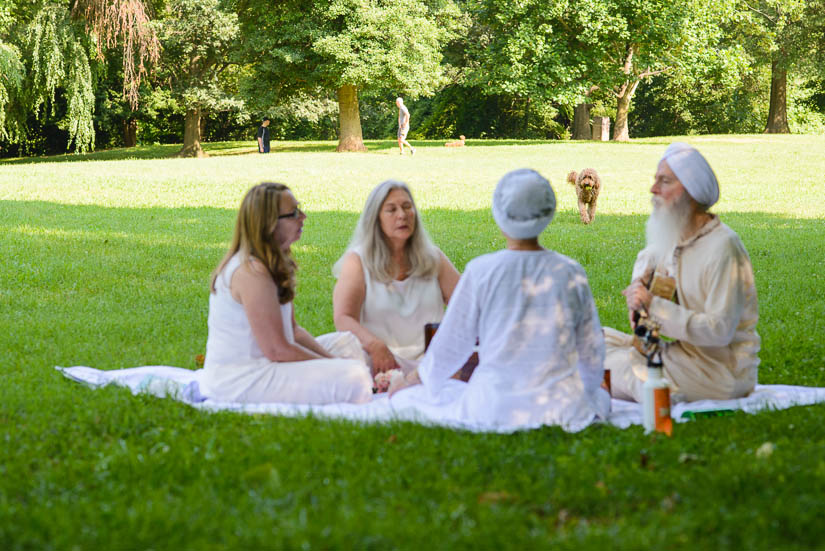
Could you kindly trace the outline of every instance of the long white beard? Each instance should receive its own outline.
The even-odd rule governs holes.
[[[684,193],[670,205],[663,204],[660,198],[656,196],[652,197],[653,210],[646,224],[646,245],[654,260],[656,265],[665,264],[669,261],[675,248],[680,241],[689,222],[692,208],[689,195]]]

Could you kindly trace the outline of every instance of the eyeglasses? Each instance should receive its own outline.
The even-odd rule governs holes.
[[[278,215],[278,219],[296,219],[300,217],[300,216],[305,213],[301,210],[299,204],[292,212],[285,214]]]

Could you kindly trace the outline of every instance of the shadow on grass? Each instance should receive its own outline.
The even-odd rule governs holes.
[[[70,153],[57,155],[0,159],[0,166],[48,163],[81,162],[124,160],[151,160],[171,158],[180,150],[181,144],[140,145],[132,148],[116,148],[81,154]],[[337,141],[277,141],[272,143],[270,154],[289,153],[336,152]],[[250,141],[201,143],[208,156],[224,156],[258,154],[255,142]],[[475,139],[467,141],[466,147],[558,145],[574,143],[595,145],[614,142],[574,142],[563,140],[492,140]],[[364,140],[368,152],[374,152],[390,150],[398,147],[396,140]],[[410,140],[415,147],[430,148],[442,148],[445,143],[453,140]],[[668,141],[645,141],[644,145],[657,145],[671,143]]]
[[[58,310],[64,317],[52,321],[69,335],[86,330],[83,316],[72,317],[71,312],[106,312],[100,323],[143,328],[126,338],[134,348],[153,346],[147,334],[173,340],[192,331],[178,313],[186,310],[198,319],[206,314],[209,275],[224,254],[234,226],[235,210],[214,208],[123,208],[22,201],[0,201],[0,248],[5,252],[0,274],[0,308],[11,325],[52,318]],[[753,260],[760,302],[759,331],[763,339],[761,382],[825,385],[825,373],[820,369],[825,359],[825,302],[818,298],[825,284],[825,262],[819,249],[825,238],[825,227],[820,220],[788,218],[767,213],[726,213],[721,219],[740,234]],[[591,226],[582,226],[573,208],[559,213],[540,239],[544,246],[576,259],[586,269],[603,324],[622,328],[627,324],[624,300],[620,293],[626,284],[636,255],[643,242],[645,216],[600,214]],[[302,239],[293,248],[299,267],[298,315],[308,329],[316,334],[332,330],[331,292],[335,281],[330,268],[345,250],[357,220],[357,213],[333,211],[309,212]],[[505,243],[488,210],[463,211],[431,209],[422,212],[423,221],[433,239],[461,271],[473,257],[501,249]],[[7,331],[0,341],[4,350],[48,349],[54,335]],[[116,355],[122,343],[116,340],[99,345],[108,356]],[[193,344],[169,342],[170,349],[192,349]],[[148,358],[130,358],[133,366]],[[157,332],[166,323],[163,335]]]
[[[58,155],[4,159],[0,158],[0,165],[13,165],[47,163],[104,161],[121,160],[150,160],[172,158],[181,148],[181,144],[164,144],[160,145],[147,145],[128,148],[118,148],[103,150],[82,154],[74,154],[70,153]],[[216,156],[250,154],[258,153],[254,142],[215,142],[201,144],[208,156]]]

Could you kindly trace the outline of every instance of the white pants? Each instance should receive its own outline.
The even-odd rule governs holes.
[[[332,354],[337,357],[356,359],[363,361],[372,370],[372,360],[368,353],[364,350],[357,338],[350,332],[333,332],[316,337],[317,342],[320,344]],[[409,355],[409,348],[415,347],[410,347],[400,350],[396,350],[390,349],[398,365],[404,374],[406,375],[415,370],[423,357],[423,353],[419,351],[417,359],[408,359],[399,354],[399,352],[405,352]]]
[[[331,354],[340,358],[311,360],[295,362],[272,362],[265,357],[241,364],[215,366],[203,369],[199,381],[201,393],[214,400],[229,402],[266,403],[270,402],[303,404],[362,403],[371,401],[373,381],[368,366],[361,359],[352,359],[355,350],[361,351],[360,342],[350,333],[337,333],[335,340],[321,343]]]

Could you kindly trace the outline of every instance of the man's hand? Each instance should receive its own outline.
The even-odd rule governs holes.
[[[621,292],[625,296],[630,319],[631,327],[635,328],[635,324],[633,321],[633,313],[640,311],[647,311],[650,305],[653,296],[642,282],[642,279],[637,279]]]
[[[372,361],[373,374],[375,374],[395,369],[400,367],[397,363],[392,353],[388,348],[385,343],[379,340],[375,340],[365,348]]]

